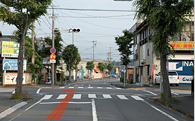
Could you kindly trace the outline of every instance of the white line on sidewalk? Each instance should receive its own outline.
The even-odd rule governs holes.
[[[156,96],[158,94],[156,94],[152,92],[147,90],[142,90],[144,91]]]
[[[41,88],[39,88],[36,93],[37,94],[40,92]]]
[[[93,121],[98,121],[96,109],[95,102],[93,98],[92,101],[92,111]]]
[[[12,107],[6,110],[1,113],[0,114],[0,119],[1,119],[10,114],[14,112],[14,111],[27,104],[27,102],[22,102],[20,103],[19,103]]]
[[[39,103],[43,100],[46,100],[51,98],[53,96],[51,95],[45,95],[44,97],[32,105],[26,109],[24,110],[27,111],[28,110]]]
[[[178,120],[166,113],[161,110],[150,104],[144,100],[142,101],[144,102],[156,110],[168,117],[174,121],[180,121]]]

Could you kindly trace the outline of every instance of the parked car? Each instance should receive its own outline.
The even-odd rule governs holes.
[[[169,71],[168,74],[169,82],[171,85],[174,84],[177,86],[179,86],[179,76],[177,72],[175,71]],[[160,84],[160,80],[161,72],[157,73],[159,74],[155,74],[155,84]]]

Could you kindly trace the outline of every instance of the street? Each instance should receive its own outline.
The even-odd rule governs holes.
[[[191,121],[191,119],[187,119],[185,116],[163,106],[149,99],[150,97],[159,96],[159,91],[126,89],[113,86],[110,83],[118,81],[116,79],[100,80],[92,80],[73,83],[61,87],[49,88],[34,88],[24,87],[30,94],[34,98],[32,102],[25,105],[11,114],[0,120],[5,121],[37,121],[50,120],[73,121]]]

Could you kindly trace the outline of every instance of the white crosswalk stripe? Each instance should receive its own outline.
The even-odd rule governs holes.
[[[127,98],[123,95],[117,95],[117,97],[123,100],[128,100],[128,98]]]
[[[97,98],[96,95],[97,94],[88,94],[88,98]]]
[[[131,98],[135,100],[145,100],[141,98],[141,97],[133,95],[132,96],[128,96],[128,98],[124,95],[112,95],[112,96],[109,94],[102,94],[97,96],[96,94],[88,94],[88,98],[91,99],[96,99],[97,97],[101,100],[103,96],[104,99],[111,99],[115,97],[116,97],[121,100],[129,100]],[[51,98],[61,99],[61,100],[65,98],[67,95],[68,94],[59,94],[57,98],[55,96],[51,95],[46,95],[40,100],[49,100]],[[76,100],[82,99],[81,96],[82,98],[82,94],[73,94],[72,99],[78,99]],[[85,93],[84,95],[86,95]]]
[[[59,99],[63,99],[68,95],[66,94],[61,94],[56,98]]]
[[[94,87],[87,87],[91,89]]]
[[[104,98],[113,98],[108,94],[102,94]]]
[[[68,87],[71,88],[75,88],[73,87]]]
[[[73,99],[81,99],[81,94],[74,94],[73,97]]]

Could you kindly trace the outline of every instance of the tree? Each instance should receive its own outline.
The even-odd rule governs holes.
[[[47,11],[48,6],[51,4],[51,0],[10,0],[0,0],[1,4],[0,5],[0,19],[9,24],[16,26],[17,29],[19,34],[18,39],[20,43],[20,46],[18,60],[18,67],[17,82],[16,87],[15,89],[16,93],[22,94],[22,86],[23,68],[23,54],[25,47],[25,43],[26,35],[27,31],[32,23],[42,15],[44,15]]]
[[[111,63],[110,62],[107,66],[107,68],[110,74],[110,79],[112,77],[111,73],[114,68],[113,64]]]
[[[100,68],[99,69],[102,73],[102,77],[103,79],[103,74],[105,69],[105,65],[102,63],[98,63],[98,67],[96,68]]]
[[[125,75],[123,83],[124,83],[124,87],[125,87],[127,74],[128,70],[127,72],[127,65],[129,64],[130,60],[129,56],[132,55],[132,51],[131,50],[133,43],[134,38],[134,34],[131,32],[127,30],[125,30],[123,31],[124,35],[119,37],[115,37],[116,43],[119,47],[118,49],[120,53],[120,54],[122,57],[121,56],[121,61],[122,65],[125,65],[126,74]]]
[[[56,50],[56,54],[55,52],[56,58],[56,63],[54,64],[54,68],[55,82],[55,84],[57,80],[56,71],[57,66],[60,65],[60,60],[62,56],[61,57],[62,48],[63,46],[61,42],[63,42],[63,39],[62,39],[60,31],[57,29],[55,29],[54,32],[55,37],[54,40],[54,47]],[[50,37],[46,37],[45,40],[46,44],[50,46],[48,47],[44,47],[40,52],[40,53],[42,57],[46,57],[50,56],[51,52],[50,54],[50,50],[52,46],[52,39]]]
[[[151,40],[150,40],[153,44],[154,46],[153,51],[155,52],[159,52],[160,54],[160,60],[161,72],[163,80],[163,96],[170,99],[172,97],[170,88],[168,75],[166,65],[166,60],[168,55],[173,54],[173,51],[171,51],[169,42],[168,41],[168,37],[174,38],[175,37],[179,34],[181,33],[184,28],[185,24],[188,20],[186,16],[187,14],[189,15],[192,11],[193,4],[193,0],[180,0],[182,1],[176,0],[138,0],[133,4],[135,5],[137,10],[136,15],[137,18],[138,16],[138,19],[145,18],[148,23],[149,23],[149,27],[154,31],[154,33]]]
[[[27,35],[25,45],[25,58],[27,61],[27,70],[26,72],[28,73],[32,73],[32,78],[35,79],[37,73],[43,68],[44,68],[43,64],[42,63],[42,58],[38,53],[38,45],[39,44],[35,43],[35,62],[33,65],[31,61],[32,58],[33,50],[31,42],[31,37],[30,39]]]
[[[86,70],[90,70],[91,80],[92,78],[92,70],[93,70],[95,65],[94,65],[93,61],[88,61],[87,64],[86,68],[88,69]]]
[[[77,80],[77,75],[78,67],[77,66],[81,60],[80,54],[78,54],[76,59],[74,67],[76,73],[75,77],[76,76],[75,80],[76,79]]]
[[[64,60],[67,66],[67,70],[69,70],[69,76],[70,82],[72,80],[71,77],[71,71],[74,69],[76,61],[77,61],[78,53],[78,48],[72,44],[67,46],[66,46],[63,51],[62,53],[62,57]]]

